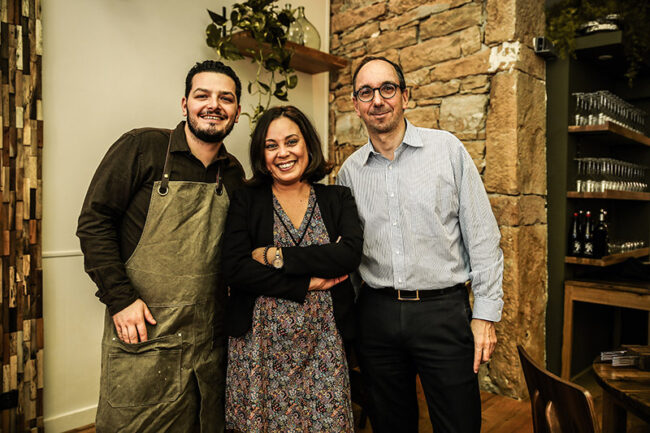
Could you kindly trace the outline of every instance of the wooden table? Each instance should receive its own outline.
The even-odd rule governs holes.
[[[567,280],[565,283],[562,357],[561,378],[570,380],[573,333],[573,302],[583,302],[650,311],[650,283],[626,283],[616,282]],[[650,338],[650,320],[649,322],[649,334]]]
[[[608,362],[594,361],[593,368],[597,382],[603,389],[602,433],[622,433],[626,431],[627,411],[629,411],[646,422],[650,424],[650,371],[644,371],[631,367],[614,367]]]

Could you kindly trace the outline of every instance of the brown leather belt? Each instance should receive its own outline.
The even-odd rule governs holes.
[[[393,287],[375,288],[368,285],[364,282],[363,287],[367,289],[370,292],[385,295],[400,301],[420,301],[420,300],[433,298],[461,290],[467,290],[469,286],[469,282],[465,283],[460,283],[454,286],[440,289],[414,290],[400,290]]]

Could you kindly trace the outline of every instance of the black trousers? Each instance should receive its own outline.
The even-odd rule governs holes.
[[[374,433],[418,433],[418,409],[416,391],[416,374],[420,376],[428,407],[434,433],[479,433],[481,424],[481,407],[477,376],[473,371],[474,341],[470,327],[471,313],[467,291],[463,289],[418,301],[400,301],[375,291],[364,285],[358,304],[358,323],[357,352],[368,396],[367,409]]]

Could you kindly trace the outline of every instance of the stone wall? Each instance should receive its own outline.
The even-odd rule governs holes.
[[[497,324],[499,343],[491,362],[481,368],[480,378],[483,389],[514,397],[526,397],[525,384],[519,364],[515,345],[521,344],[538,360],[544,360],[547,284],[546,256],[547,232],[545,203],[546,187],[545,111],[546,113],[545,63],[532,51],[532,38],[544,34],[544,1],[538,0],[331,0],[331,29],[330,52],[349,59],[349,67],[331,76],[330,95],[330,159],[340,166],[347,156],[367,141],[364,126],[353,110],[351,74],[365,55],[380,55],[396,61],[403,69],[412,96],[405,116],[417,126],[449,130],[462,140],[481,174],[501,230],[505,264],[504,278],[505,306],[502,321]]]

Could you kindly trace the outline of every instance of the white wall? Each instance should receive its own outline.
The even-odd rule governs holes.
[[[174,127],[181,119],[180,100],[183,94],[185,75],[194,62],[217,56],[205,43],[205,28],[210,22],[206,9],[220,10],[222,5],[231,6],[235,0],[194,0],[190,2],[169,0],[50,0],[42,3],[44,52],[43,63],[44,151],[43,172],[43,238],[45,353],[45,371],[44,406],[46,432],[51,433],[63,431],[93,422],[98,395],[100,339],[104,308],[95,297],[93,284],[83,271],[83,261],[75,233],[77,217],[89,182],[98,163],[109,146],[123,133],[130,129],[143,126]],[[311,117],[326,143],[328,74],[312,76],[299,72],[299,86],[290,93],[290,102],[300,107]],[[307,16],[319,31],[324,45],[329,39],[329,1],[293,0],[291,4],[308,6]],[[247,154],[249,131],[247,118],[242,118],[225,143],[248,169]],[[247,59],[233,64],[243,83],[243,109],[250,111],[248,104],[254,102],[244,89],[256,71]]]

